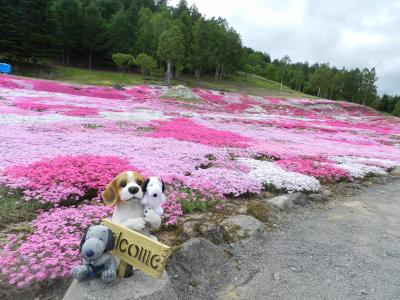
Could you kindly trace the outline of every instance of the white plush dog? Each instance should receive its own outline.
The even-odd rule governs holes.
[[[131,171],[127,171],[119,174],[107,185],[106,189],[101,195],[104,202],[107,206],[115,207],[112,217],[113,222],[139,232],[151,238],[156,239],[153,235],[150,234],[150,229],[158,229],[161,224],[161,216],[152,209],[144,210],[144,206],[140,202],[143,197],[143,185],[145,182],[145,178],[137,172]]]
[[[143,192],[145,193],[141,201],[144,206],[145,212],[152,208],[160,217],[164,211],[161,205],[165,200],[165,196],[164,194],[165,188],[164,184],[160,178],[156,177],[151,177],[146,180],[143,186]]]

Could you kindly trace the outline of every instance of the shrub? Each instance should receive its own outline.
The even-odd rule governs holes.
[[[133,63],[139,67],[143,75],[148,74],[152,75],[154,69],[155,70],[157,66],[157,65],[156,61],[150,56],[144,53],[140,53],[136,58]]]

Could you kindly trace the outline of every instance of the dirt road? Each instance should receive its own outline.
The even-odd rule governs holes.
[[[226,299],[400,299],[400,180],[384,185],[376,185],[370,188],[366,188],[358,195],[329,202],[325,207],[308,207],[289,212],[284,228],[233,245],[234,258],[238,260],[241,270],[235,275],[236,282],[227,287],[219,297]]]

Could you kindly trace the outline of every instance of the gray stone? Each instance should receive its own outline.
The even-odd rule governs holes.
[[[221,224],[225,229],[227,233],[229,241],[235,241],[252,236],[258,233],[264,229],[263,223],[251,216],[245,215],[237,215],[228,218],[224,220]]]
[[[213,243],[218,244],[224,243],[228,238],[227,233],[224,227],[220,225],[206,222],[207,223],[200,224],[199,226],[199,230],[201,237],[205,238]]]
[[[334,194],[333,193],[330,189],[326,188],[321,188],[320,193],[322,193],[324,197],[328,198],[326,199],[333,197]]]
[[[289,198],[291,198],[293,203],[293,204],[301,206],[305,206],[308,202],[308,196],[305,194],[300,192],[296,192],[298,193],[289,194]]]
[[[289,199],[289,195],[280,195],[282,196],[277,196],[266,200],[266,203],[276,207],[280,209],[284,209],[293,207],[294,205],[291,199],[290,197]]]
[[[393,168],[390,172],[391,175],[400,175],[400,166],[397,166]]]
[[[201,237],[206,239],[216,244],[224,243],[227,239],[227,234],[223,226],[208,222],[206,219],[198,218],[200,219],[190,219],[184,222],[180,234],[180,240],[183,242],[196,237]]]
[[[181,229],[180,236],[179,235],[181,242],[182,242],[186,241],[192,238],[196,237],[196,227],[198,226],[199,222],[202,222],[202,220],[188,220],[184,222]]]
[[[158,299],[173,300],[178,299],[167,274],[165,270],[161,278],[153,278],[140,271],[135,271],[134,275],[128,278],[118,279],[113,284],[107,284],[101,281],[101,279],[90,279],[79,282],[76,280],[73,281],[65,295],[63,300],[107,300],[111,299],[118,300],[131,300],[136,299],[145,300]]]
[[[224,280],[226,275],[223,274],[222,270],[233,269],[223,250],[207,240],[200,238],[194,238],[184,243],[169,259],[167,263],[167,270],[173,279],[177,278],[177,284],[191,286],[197,288],[203,288],[215,283]]]
[[[268,199],[266,201],[267,204],[270,204],[281,209],[293,208],[295,206],[293,205],[305,206],[308,202],[308,197],[306,194],[299,192],[291,194],[287,194]]]
[[[324,202],[328,200],[326,196],[322,193],[316,193],[308,195],[308,199],[311,201],[318,202]]]

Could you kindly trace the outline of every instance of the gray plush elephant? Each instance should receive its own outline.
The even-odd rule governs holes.
[[[80,244],[79,251],[83,258],[83,264],[72,269],[72,273],[73,277],[80,281],[89,276],[94,277],[101,276],[102,280],[107,283],[113,282],[116,278],[117,263],[114,257],[108,252],[113,250],[115,245],[114,238],[112,231],[105,226],[101,225],[90,226],[83,236]]]

